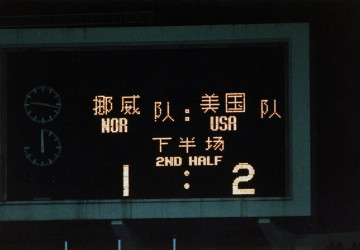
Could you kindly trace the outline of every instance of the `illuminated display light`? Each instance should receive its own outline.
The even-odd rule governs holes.
[[[210,119],[210,129],[213,131],[236,131],[237,129],[237,120],[236,116],[229,116],[231,117],[223,116],[211,116]]]
[[[134,114],[139,115],[140,113],[139,107],[136,106],[136,99],[137,99],[141,97],[138,95],[135,95],[131,96],[123,96],[122,99],[122,107],[121,112],[123,112],[125,114],[129,114],[133,115]]]
[[[245,113],[246,109],[245,108],[245,93],[226,93],[226,113]]]
[[[233,173],[237,173],[240,171],[238,170],[244,169],[248,170],[248,175],[246,176],[240,176],[235,179],[232,185],[233,186],[232,193],[234,195],[243,195],[248,194],[252,195],[255,194],[255,189],[251,188],[252,189],[239,189],[239,187],[238,187],[240,182],[248,182],[254,178],[255,172],[254,168],[249,164],[247,163],[239,163],[238,166],[237,164],[233,170]]]
[[[274,99],[274,109],[273,113],[269,116],[269,119],[273,117],[275,115],[279,118],[281,118],[281,116],[277,113],[276,108],[276,99]]]
[[[170,119],[173,123],[175,121],[170,115],[170,105],[168,101],[167,103],[167,114],[162,121],[163,122],[165,122],[165,120]]]
[[[180,142],[179,146],[180,148],[184,148],[186,149],[186,153],[189,153],[189,148],[192,147],[196,147],[195,141],[195,137],[192,137],[190,141],[188,137],[187,136],[184,140],[181,136],[180,138]]]
[[[130,187],[129,182],[129,165],[123,165],[123,195],[124,197],[128,197],[129,195],[129,191]]]
[[[154,102],[154,119],[156,123],[157,119],[161,117],[162,111],[161,106],[162,102]]]
[[[100,95],[96,96],[95,97],[93,100],[95,104],[95,107],[93,108],[94,112],[94,115],[106,115],[111,112],[113,108],[113,104],[112,101],[113,97],[109,96]]]
[[[157,157],[156,160],[156,165],[157,167],[178,166],[182,166],[182,157],[176,156],[168,156],[170,157],[164,156],[166,157]]]
[[[158,102],[154,102],[154,117],[156,123],[157,119],[161,117],[162,111],[162,102],[156,101]],[[170,116],[170,104],[171,103],[167,102],[166,115],[162,120],[162,122],[164,122],[168,119],[173,122],[175,121],[173,117]]]
[[[224,145],[225,143],[222,136],[213,136],[213,138],[212,140],[209,136],[206,141],[207,145],[207,148],[205,150],[209,151],[212,147],[215,150],[223,151],[224,149]]]
[[[268,113],[269,109],[268,100],[261,100],[261,109],[260,114],[261,112],[261,118],[263,119],[266,114]],[[274,115],[277,116],[279,118],[281,118],[281,115],[277,113],[276,108],[276,99],[274,99],[273,107],[274,109],[273,113],[267,118],[271,119]]]
[[[128,120],[125,118],[102,118],[101,121],[101,132],[104,133],[127,133],[128,131]]]
[[[207,113],[210,109],[214,114],[218,110],[220,105],[219,100],[219,96],[215,95],[215,93],[214,93],[210,96],[207,94],[206,94],[200,98],[202,98],[202,101],[200,105],[202,110],[204,110],[204,113]]]
[[[222,161],[222,157],[224,156],[214,156],[212,161],[212,157],[208,156],[189,156],[188,161],[189,166],[215,166],[220,165],[218,164]]]
[[[190,121],[190,117],[189,116],[185,116],[185,122],[189,122]],[[185,114],[190,114],[190,109],[185,109]]]
[[[156,141],[157,139],[159,142],[159,152],[162,152],[162,146],[170,144],[169,143],[165,141],[167,140],[172,140],[172,138],[170,137],[161,137],[157,138],[153,138],[151,139]]]

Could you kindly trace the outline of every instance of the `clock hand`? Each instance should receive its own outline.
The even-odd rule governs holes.
[[[60,108],[60,106],[48,104],[47,103],[35,102],[30,102],[30,104],[35,105],[48,107],[55,108]]]
[[[44,153],[45,149],[44,144],[44,140],[43,129],[41,129],[41,153]]]

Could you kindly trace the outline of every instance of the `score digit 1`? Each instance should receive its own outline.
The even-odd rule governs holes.
[[[238,163],[234,168],[232,172],[237,174],[240,169],[247,169],[248,171],[248,175],[246,176],[240,176],[236,178],[233,182],[232,187],[232,194],[235,195],[254,195],[255,193],[255,189],[240,189],[238,186],[240,182],[247,182],[251,180],[255,174],[255,170],[254,169],[250,164],[246,163]]]
[[[124,197],[128,197],[129,195],[129,165],[123,165],[123,195]]]

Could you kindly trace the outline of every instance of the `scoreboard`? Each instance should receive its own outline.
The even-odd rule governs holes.
[[[93,199],[211,197],[229,197],[238,195],[286,197],[287,160],[286,143],[288,139],[287,126],[287,92],[286,66],[287,48],[286,44],[263,43],[250,46],[219,46],[211,48],[200,45],[180,48],[143,48],[103,51],[44,51],[14,52],[8,54],[8,145],[9,159],[8,169],[9,183],[8,196],[9,200],[38,199]]]
[[[305,194],[305,203],[310,204],[309,191],[310,168],[307,151],[309,147],[308,134],[309,111],[308,100],[308,74],[297,77],[301,70],[294,66],[304,56],[296,43],[301,44],[301,39],[286,29],[283,35],[255,29],[227,40],[227,26],[215,26],[225,35],[223,40],[212,38],[212,30],[206,29],[208,37],[198,40],[191,31],[181,42],[177,38],[179,27],[168,27],[173,39],[165,38],[150,42],[134,37],[132,41],[124,43],[66,43],[59,45],[18,46],[6,50],[6,76],[1,83],[6,92],[6,102],[2,101],[3,111],[6,115],[6,134],[3,138],[2,149],[6,148],[6,182],[5,203],[22,202],[29,204],[80,201],[95,201],[100,204],[110,200],[120,204],[124,202],[159,203],[213,202],[220,205],[224,200],[233,202],[250,201],[265,204],[272,204],[276,201],[293,203]],[[304,118],[301,125],[295,120],[298,116]],[[309,72],[305,64],[303,73]],[[270,31],[275,28],[265,25]]]

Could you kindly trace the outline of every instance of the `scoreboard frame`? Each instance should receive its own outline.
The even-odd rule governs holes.
[[[310,121],[310,66],[309,43],[309,23],[284,23],[282,24],[216,25],[188,26],[134,27],[63,28],[23,29],[0,29],[0,117],[1,121],[0,126],[1,135],[0,140],[1,163],[0,168],[0,221],[31,220],[58,220],[109,219],[183,218],[247,217],[309,216],[311,216]],[[98,48],[105,47],[173,45],[265,43],[263,42],[286,42],[288,46],[288,97],[289,143],[288,147],[289,157],[289,197],[255,197],[168,199],[136,199],[114,200],[75,200],[53,201],[7,201],[6,195],[7,149],[6,118],[7,114],[6,99],[6,54],[8,50],[27,48],[49,48],[53,49],[72,48]]]

